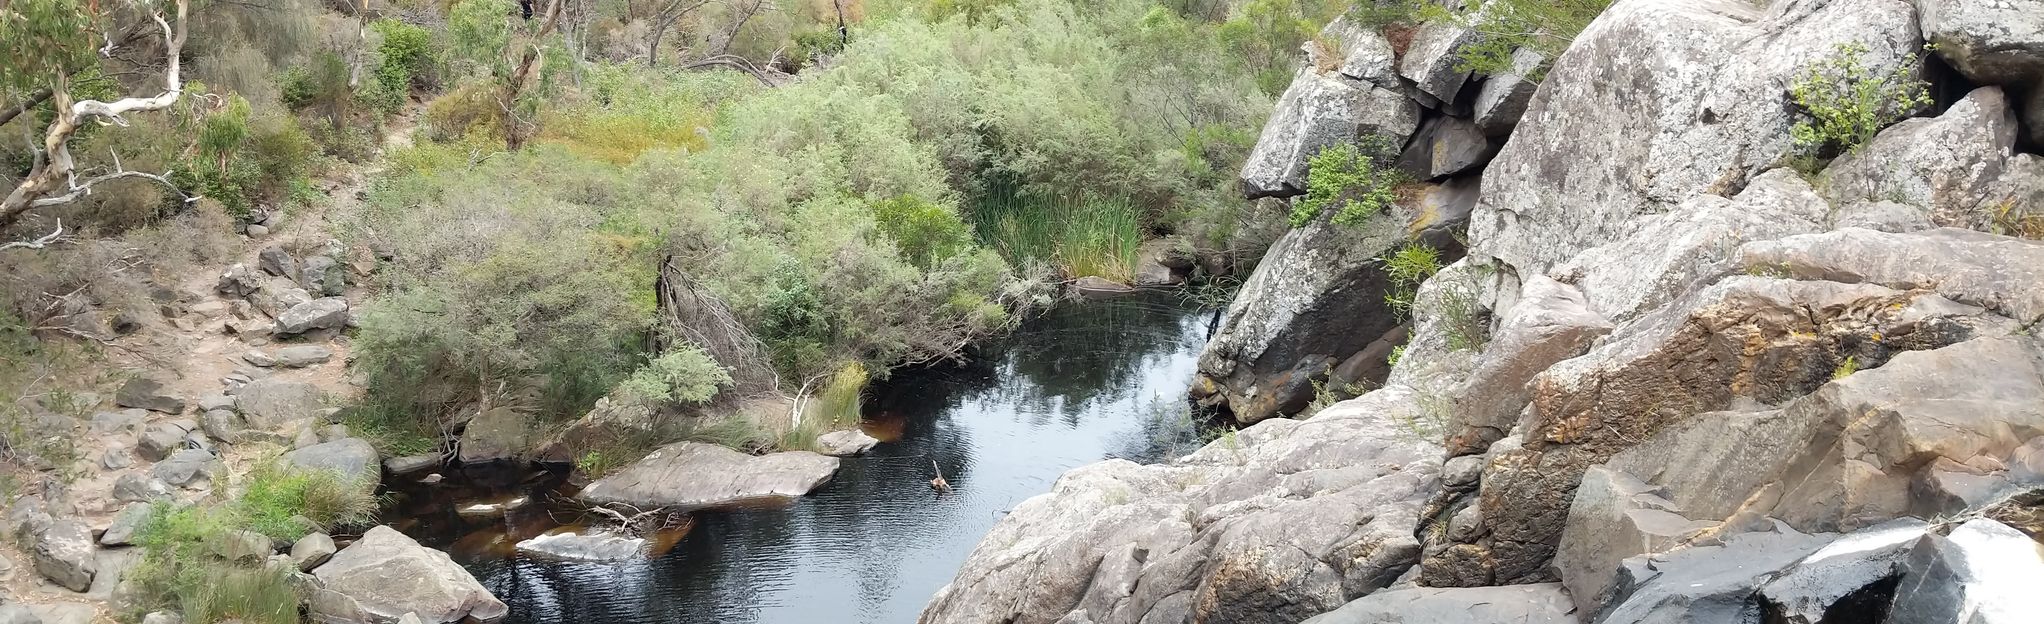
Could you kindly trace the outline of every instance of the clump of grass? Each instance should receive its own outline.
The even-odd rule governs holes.
[[[865,366],[859,362],[854,361],[847,364],[834,374],[809,404],[805,406],[802,415],[804,423],[815,423],[818,427],[839,428],[857,424],[861,418],[860,408],[862,396],[871,376]]]
[[[370,485],[328,470],[299,470],[270,465],[257,469],[249,475],[247,489],[233,506],[242,526],[278,540],[293,541],[315,530],[326,531],[342,527],[356,527],[373,523],[380,504]],[[307,519],[314,526],[305,526]]]
[[[1832,380],[1842,379],[1854,373],[1858,372],[1859,366],[1855,356],[1847,356],[1832,373]]]
[[[243,526],[234,506],[195,505],[175,506],[165,504],[154,508],[151,516],[136,533],[136,542],[143,548],[144,556],[127,577],[139,591],[135,606],[140,610],[175,609],[189,622],[241,621],[252,624],[292,624],[297,622],[300,599],[285,570],[265,568],[260,561],[230,562],[214,553],[211,546]]]
[[[1054,266],[1070,277],[1094,276],[1125,283],[1132,279],[1143,234],[1138,209],[1125,200],[1109,198],[1044,197],[1024,195],[1011,191],[996,189],[974,206],[973,222],[979,238],[1017,265],[1039,262]]]
[[[1419,285],[1440,271],[1442,267],[1438,250],[1421,242],[1414,240],[1406,243],[1393,253],[1380,259],[1390,283],[1385,295],[1385,303],[1398,318],[1403,319],[1409,316]]]
[[[438,450],[443,433],[434,428],[430,419],[413,416],[396,403],[369,397],[361,403],[343,408],[337,417],[355,435],[371,442],[379,451],[388,456],[406,456],[426,454]]]

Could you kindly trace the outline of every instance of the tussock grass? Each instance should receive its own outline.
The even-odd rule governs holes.
[[[1019,266],[1033,261],[1052,265],[1071,278],[1094,276],[1125,283],[1132,279],[1142,238],[1139,210],[1127,201],[1116,199],[1026,196],[997,190],[976,204],[972,217],[980,239]]]

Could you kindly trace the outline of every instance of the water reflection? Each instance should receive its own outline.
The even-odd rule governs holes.
[[[1031,324],[1006,341],[983,350],[974,365],[899,373],[873,389],[866,403],[869,430],[886,441],[865,457],[847,458],[831,485],[781,508],[699,513],[691,530],[663,556],[619,565],[536,560],[502,553],[517,536],[533,529],[513,525],[472,532],[450,550],[492,591],[512,605],[511,622],[836,623],[910,623],[930,596],[950,578],[977,542],[1009,508],[1047,490],[1063,471],[1110,456],[1149,462],[1182,449],[1193,428],[1183,425],[1184,392],[1205,334],[1206,316],[1159,297],[1070,306]],[[940,496],[928,487],[934,461],[956,490]]]

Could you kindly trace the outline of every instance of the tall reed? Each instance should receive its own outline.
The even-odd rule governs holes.
[[[1094,276],[1125,283],[1131,281],[1137,262],[1137,252],[1143,238],[1139,210],[1127,201],[1116,198],[1026,195],[996,188],[974,205],[972,217],[976,231],[983,242],[999,251],[1013,263],[1041,262],[1050,264],[1072,278]]]

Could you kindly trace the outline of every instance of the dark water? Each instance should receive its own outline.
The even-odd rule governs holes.
[[[985,351],[969,366],[902,372],[870,389],[865,408],[868,428],[887,441],[863,457],[847,458],[831,483],[811,495],[774,508],[698,512],[693,525],[670,550],[649,560],[618,564],[577,564],[535,560],[509,554],[503,527],[484,527],[445,547],[511,608],[511,623],[912,623],[927,600],[951,578],[980,538],[1013,506],[1048,489],[1065,470],[1113,456],[1148,462],[1185,450],[1194,440],[1183,397],[1211,314],[1190,310],[1167,298],[1135,298],[1065,306]],[[552,521],[538,504],[511,515],[512,533],[527,533]],[[956,490],[939,496],[928,487],[933,459]],[[416,534],[446,533],[413,527]]]

